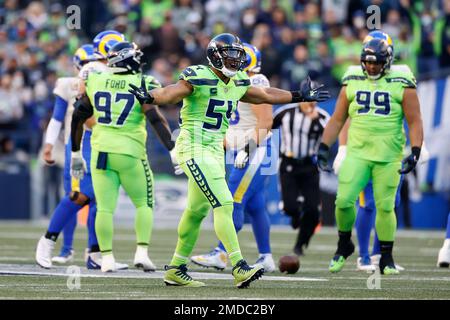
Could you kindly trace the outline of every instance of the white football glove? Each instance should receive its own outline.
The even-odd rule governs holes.
[[[173,149],[169,152],[170,154],[170,155],[173,167],[174,167],[174,172],[176,175],[180,175],[184,173],[184,172],[178,163],[177,159],[176,158],[176,154],[175,149]]]
[[[244,148],[237,153],[234,164],[234,167],[237,168],[241,169],[245,167],[248,161],[249,157],[248,153],[247,152]]]
[[[71,176],[75,178],[80,180],[83,179],[85,172],[87,172],[87,165],[85,161],[82,156],[81,151],[76,151],[78,152],[72,152],[71,161],[71,171],[70,169]]]
[[[336,156],[333,164],[333,168],[336,175],[338,175],[340,167],[346,156],[346,145],[342,145],[344,146],[339,146],[338,152]]]
[[[428,150],[425,145],[425,142],[423,142],[421,149],[421,151],[420,156],[418,160],[418,164],[423,164],[429,161],[430,158],[430,154]]]

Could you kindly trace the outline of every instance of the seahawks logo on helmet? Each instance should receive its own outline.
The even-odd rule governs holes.
[[[140,50],[135,43],[124,42],[120,42],[116,44],[109,50],[107,58],[107,65],[111,68],[114,73],[136,73],[141,72],[141,58],[143,54]]]
[[[227,77],[231,78],[240,70],[246,59],[246,54],[241,41],[238,37],[229,33],[222,33],[212,39],[209,43],[207,49],[207,57],[209,62],[212,67],[218,70]]]

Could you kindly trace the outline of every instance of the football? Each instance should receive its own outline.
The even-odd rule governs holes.
[[[291,274],[295,274],[299,269],[300,265],[300,262],[298,256],[294,255],[290,255],[286,256],[282,256],[279,260],[278,264],[280,272],[285,273]]]

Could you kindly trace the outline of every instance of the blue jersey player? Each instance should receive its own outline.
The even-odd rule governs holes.
[[[226,135],[225,141],[227,149],[233,153],[234,163],[229,173],[228,186],[234,198],[233,218],[236,231],[241,230],[244,220],[244,212],[249,213],[259,253],[259,257],[256,262],[264,267],[265,272],[274,272],[275,266],[271,253],[270,240],[270,220],[265,208],[264,186],[268,171],[265,170],[270,163],[271,147],[270,131],[272,124],[272,105],[259,105],[255,107],[247,103],[240,102],[236,110],[232,115],[229,128]],[[243,69],[249,75],[252,86],[270,87],[269,81],[264,75],[259,73],[261,68],[261,53],[257,48],[244,42],[244,48],[246,52],[246,60]],[[196,264],[206,267],[212,267],[222,270],[227,266],[227,255],[223,245],[220,241],[218,245],[211,253],[195,256],[190,259]]]

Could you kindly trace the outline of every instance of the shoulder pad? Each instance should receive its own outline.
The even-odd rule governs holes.
[[[89,75],[89,73],[96,72],[96,73],[105,72],[109,70],[109,68],[104,64],[100,62],[96,61],[91,61],[93,62],[89,62],[83,66],[79,72],[78,77],[85,81],[86,81]]]
[[[73,97],[74,93],[74,92],[78,92],[78,78],[72,77],[63,77],[57,79],[54,90],[53,89],[53,94],[57,95],[63,99],[67,101],[68,101]]]
[[[367,78],[366,77],[363,72],[361,66],[353,65],[348,67],[341,81],[343,85],[345,85],[351,80],[364,80]]]

